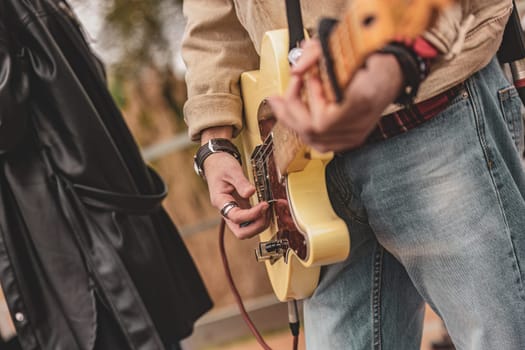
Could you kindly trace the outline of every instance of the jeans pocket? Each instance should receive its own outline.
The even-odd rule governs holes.
[[[524,112],[525,110],[517,91],[513,85],[499,90],[498,93],[498,97],[502,114],[505,120],[507,128],[512,138],[519,153],[522,154],[524,149]]]

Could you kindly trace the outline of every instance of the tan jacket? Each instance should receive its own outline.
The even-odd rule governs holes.
[[[240,96],[239,78],[241,73],[248,70],[258,69],[258,52],[263,34],[267,31],[286,27],[285,0],[184,0],[183,5],[184,13],[188,21],[183,42],[183,57],[187,65],[187,80],[189,98],[184,108],[185,119],[189,127],[189,132],[193,140],[199,140],[202,129],[216,126],[233,125],[237,134],[242,127],[242,102]],[[417,100],[424,100],[453,86],[462,81],[486,65],[495,54],[499,46],[504,27],[512,8],[512,0],[461,0],[457,5],[449,8],[439,19],[433,28],[423,35],[444,54],[433,67],[430,75],[422,85]],[[337,17],[347,4],[346,0],[301,0],[304,26],[308,28],[314,28],[320,17]],[[392,111],[395,107],[391,106],[385,113]]]

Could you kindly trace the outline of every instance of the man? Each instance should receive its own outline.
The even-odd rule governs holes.
[[[521,102],[494,59],[512,6],[510,0],[460,1],[446,11],[431,28],[413,43],[398,43],[370,56],[345,89],[341,103],[334,103],[327,99],[316,75],[306,74],[319,60],[321,50],[316,40],[305,43],[303,56],[293,69],[289,88],[284,97],[273,96],[269,99],[277,118],[298,133],[303,140],[321,151],[336,151],[336,156],[327,169],[327,184],[333,207],[348,225],[352,241],[351,253],[346,261],[322,268],[320,284],[312,297],[304,301],[307,349],[419,349],[425,300],[442,316],[457,349],[522,349],[525,343],[525,303],[523,262],[525,257],[525,178],[519,155],[522,148]],[[242,123],[238,76],[241,72],[258,68],[258,51],[264,31],[287,27],[283,1],[188,0],[183,3],[188,21],[183,53],[188,66],[187,78],[189,97],[184,111],[192,139],[203,144],[214,138],[230,139],[241,133]],[[240,239],[254,236],[265,227],[268,203],[262,202],[250,208],[247,198],[256,191],[243,174],[232,146],[207,156],[200,164],[207,180],[212,204],[222,212],[231,231]],[[313,28],[320,16],[336,17],[343,12],[346,1],[314,1],[302,0],[305,27]],[[414,101],[406,88],[414,84],[414,72],[407,68],[397,48],[414,58],[430,64],[428,73],[425,66],[415,84],[419,91]],[[402,109],[399,102],[412,105],[409,109]],[[302,99],[303,92],[308,96],[308,107]]]

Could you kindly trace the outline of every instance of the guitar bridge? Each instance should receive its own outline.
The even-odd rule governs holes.
[[[257,261],[260,262],[268,260],[276,260],[280,258],[285,256],[289,246],[288,240],[284,239],[279,240],[275,240],[264,242],[260,242],[257,249],[255,249],[256,257]]]

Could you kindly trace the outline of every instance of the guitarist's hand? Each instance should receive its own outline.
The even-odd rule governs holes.
[[[205,160],[203,165],[210,196],[211,204],[220,211],[227,202],[234,201],[240,206],[235,207],[229,211],[225,220],[229,228],[236,237],[242,239],[249,238],[263,231],[269,224],[267,212],[269,205],[267,202],[262,202],[251,208],[249,197],[255,193],[255,189],[254,185],[250,183],[244,174],[241,166],[235,158],[226,152],[219,152],[211,155]],[[202,133],[202,143],[207,142],[208,139],[215,137],[231,137],[231,128],[229,134],[219,133],[215,130],[207,129]]]
[[[324,95],[320,79],[315,69],[322,54],[320,45],[317,40],[310,40],[305,44],[303,54],[296,66],[292,68],[292,74],[289,86],[284,96],[271,97],[269,101],[276,116],[284,125],[296,131],[305,142],[321,152],[350,150],[361,145],[376,125],[386,107],[395,100],[399,93],[403,83],[403,76],[397,60],[391,55],[381,54],[374,54],[369,57],[364,68],[357,71],[352,81],[345,90],[343,100],[340,104],[328,101]],[[304,101],[305,96],[308,102]]]

